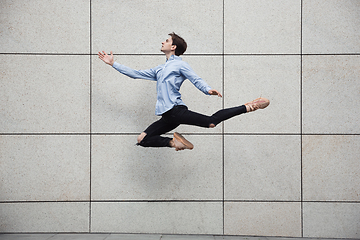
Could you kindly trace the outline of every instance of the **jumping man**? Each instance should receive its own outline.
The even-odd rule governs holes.
[[[179,56],[183,54],[187,48],[187,44],[184,39],[174,33],[170,33],[168,39],[162,43],[161,51],[166,55],[166,63],[151,69],[145,70],[135,70],[120,64],[114,61],[113,52],[108,55],[105,51],[97,53],[100,59],[114,68],[121,73],[129,77],[136,79],[143,79],[157,81],[157,98],[155,114],[162,117],[152,124],[137,137],[137,145],[145,147],[172,147],[176,150],[193,149],[193,145],[180,134],[175,132],[173,138],[163,137],[162,135],[176,128],[181,124],[193,125],[208,128],[213,128],[221,122],[233,117],[244,113],[266,108],[270,103],[268,99],[264,98],[259,98],[240,106],[219,110],[211,116],[200,114],[189,110],[181,99],[180,88],[183,82],[187,79],[206,95],[215,95],[222,97],[221,93],[213,89],[192,70],[188,63],[184,62]]]

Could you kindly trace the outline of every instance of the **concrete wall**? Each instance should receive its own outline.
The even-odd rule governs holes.
[[[248,235],[304,237],[360,238],[360,179],[359,170],[360,140],[360,29],[360,2],[356,0],[195,0],[146,0],[142,1],[114,0],[0,0],[0,232],[105,232]],[[118,62],[137,69],[146,69],[164,63],[165,58],[160,52],[161,43],[172,30],[184,37],[190,46],[183,59],[214,88],[223,92],[223,99],[204,95],[187,82],[182,86],[183,99],[192,110],[210,114],[221,108],[242,104],[260,96],[269,98],[272,102],[267,109],[236,117],[211,130],[182,125],[177,129],[196,145],[193,151],[176,152],[172,149],[147,149],[134,146],[138,134],[157,118],[154,113],[156,91],[154,82],[128,79],[100,61],[95,54],[100,50],[113,51]]]

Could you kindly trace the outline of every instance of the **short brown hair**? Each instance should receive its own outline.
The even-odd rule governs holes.
[[[186,50],[187,48],[187,44],[184,39],[173,32],[168,34],[169,35],[172,37],[172,41],[173,41],[172,45],[176,45],[175,54],[175,55],[179,56],[183,54]]]

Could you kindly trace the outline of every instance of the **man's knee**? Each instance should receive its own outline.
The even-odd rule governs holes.
[[[216,125],[212,123],[209,125],[209,128],[214,128]]]
[[[140,143],[141,143],[141,142],[147,134],[144,132],[142,132],[137,138],[137,142]]]

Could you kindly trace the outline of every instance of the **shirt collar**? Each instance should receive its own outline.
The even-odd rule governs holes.
[[[182,58],[178,56],[174,55],[172,55],[168,58],[170,59],[167,59],[167,61],[176,60],[181,60]]]

